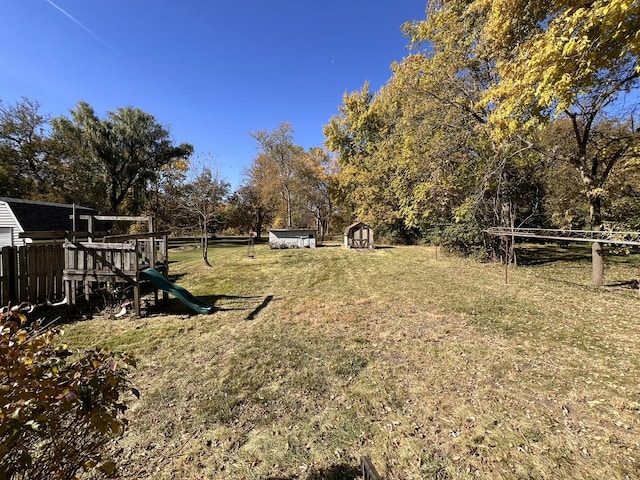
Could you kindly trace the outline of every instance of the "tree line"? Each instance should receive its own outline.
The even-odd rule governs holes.
[[[392,67],[392,78],[377,92],[371,92],[367,83],[358,91],[346,94],[339,111],[324,128],[328,147],[336,153],[341,172],[340,185],[353,212],[400,238],[432,238],[462,252],[505,258],[510,252],[501,252],[499,241],[481,233],[489,226],[637,230],[639,226],[640,191],[638,164],[640,160],[639,101],[640,5],[634,0],[605,0],[578,3],[567,0],[428,0],[425,19],[403,24],[411,53]],[[603,246],[593,243],[593,284],[604,283]]]
[[[342,105],[324,127],[325,147],[305,149],[295,143],[293,126],[285,122],[273,130],[250,132],[258,151],[235,192],[214,170],[195,161],[193,145],[172,143],[168,131],[150,115],[132,107],[120,108],[100,119],[89,104],[80,101],[67,117],[49,118],[39,113],[37,102],[25,99],[13,105],[0,104],[0,195],[79,203],[112,213],[129,214],[152,213],[162,225],[175,230],[255,232],[260,236],[267,227],[316,226],[321,237],[339,231],[354,220],[366,221],[389,240],[402,242],[435,241],[461,253],[510,261],[512,252],[502,252],[500,240],[482,233],[490,226],[634,230],[640,229],[640,132],[638,124],[640,6],[633,0],[597,0],[580,6],[568,0],[428,0],[425,19],[403,24],[410,54],[392,66],[392,77],[375,93],[366,82],[359,91],[345,93]],[[593,243],[594,284],[603,284],[603,247]]]
[[[267,227],[315,226],[323,237],[328,233],[333,212],[334,166],[328,152],[318,147],[307,151],[295,144],[292,124],[283,123],[271,132],[265,130],[250,133],[258,148],[258,153],[251,166],[245,170],[242,184],[234,192],[226,180],[220,177],[212,162],[194,156],[194,146],[188,143],[174,144],[169,129],[159,124],[152,115],[133,107],[119,108],[101,118],[87,102],[79,102],[69,115],[52,118],[42,113],[37,101],[24,98],[13,104],[0,103],[0,196],[66,203],[75,203],[95,208],[102,213],[122,215],[154,215],[158,228],[203,239],[204,258],[207,262],[206,241],[210,235],[224,230],[246,234],[254,230],[259,238]]]

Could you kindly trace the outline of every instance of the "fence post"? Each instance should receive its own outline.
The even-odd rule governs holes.
[[[28,301],[28,284],[29,280],[28,275],[28,268],[27,249],[29,248],[26,244],[21,246],[17,247],[18,269],[18,288],[20,299],[20,301]]]
[[[2,305],[7,305],[11,302],[18,302],[17,293],[17,248],[15,247],[7,246],[2,249],[2,267],[3,279],[2,292],[3,296],[2,301]]]

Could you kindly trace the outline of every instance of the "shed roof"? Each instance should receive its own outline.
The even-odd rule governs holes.
[[[360,221],[359,221],[352,224],[345,228],[344,235],[348,235],[347,236],[355,229],[360,226],[364,226],[365,227],[370,228],[369,226],[364,223]]]
[[[47,231],[72,230],[73,223],[70,217],[73,213],[73,204],[67,204],[46,202],[0,197],[0,201],[8,204],[24,231]],[[90,208],[76,205],[76,215],[93,215],[97,214],[97,210]],[[86,226],[86,221],[82,224]]]

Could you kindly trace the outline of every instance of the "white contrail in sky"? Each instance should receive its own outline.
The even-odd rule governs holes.
[[[66,11],[51,0],[44,0],[48,3],[53,7],[60,12],[90,35],[95,39],[104,45],[113,50],[115,50],[110,45],[82,23]]]

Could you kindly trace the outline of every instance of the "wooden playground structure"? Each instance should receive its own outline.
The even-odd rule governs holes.
[[[141,271],[150,268],[157,270],[166,278],[168,274],[168,255],[167,232],[154,232],[153,217],[144,217],[93,215],[79,217],[88,220],[88,232],[71,232],[64,244],[64,254],[65,264],[63,274],[65,296],[67,305],[76,305],[79,292],[88,300],[91,293],[97,289],[99,285],[115,285],[122,284],[133,287],[133,301],[135,314],[140,316],[141,296]],[[103,235],[100,239],[93,227],[99,222],[115,222],[118,221],[147,223],[147,232],[123,235]],[[158,299],[158,290],[154,289],[155,298]],[[80,241],[75,238],[87,238]]]
[[[0,278],[2,299],[5,304],[10,303],[29,302],[34,304],[51,303],[52,298],[64,296],[64,300],[55,304],[77,305],[78,298],[90,299],[91,295],[103,289],[132,289],[134,314],[139,315],[143,286],[149,283],[143,272],[148,269],[153,269],[157,275],[167,278],[169,271],[167,232],[155,232],[153,217],[145,216],[80,215],[80,219],[87,220],[88,230],[23,232],[20,236],[30,238],[34,242],[20,247],[4,247],[0,259]],[[142,225],[143,232],[124,235],[112,235],[107,232],[97,230],[95,226],[105,226],[106,222],[134,222]],[[158,301],[158,289],[154,287],[154,297]],[[167,293],[163,290],[163,298],[167,299]]]
[[[93,214],[76,217],[87,221],[88,231],[75,230],[75,222],[71,231],[39,231],[21,232],[20,236],[31,239],[31,243],[17,247],[7,245],[0,250],[0,299],[4,305],[13,305],[23,302],[39,305],[62,305],[75,306],[80,298],[89,299],[98,293],[111,303],[121,301],[122,315],[131,304],[137,317],[140,313],[144,294],[153,292],[155,303],[159,301],[158,294],[162,290],[163,300],[167,300],[170,294],[198,314],[209,314],[215,311],[215,307],[168,279],[168,232],[155,231],[153,218],[148,216],[114,216]],[[99,225],[104,229],[114,222],[134,222],[144,225],[140,233],[116,235],[94,228]],[[133,294],[133,301],[129,301],[131,290]]]

